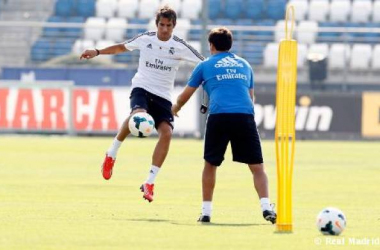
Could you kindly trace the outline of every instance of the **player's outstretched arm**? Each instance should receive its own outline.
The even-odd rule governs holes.
[[[81,54],[80,59],[91,59],[101,54],[117,54],[122,53],[128,51],[125,47],[124,44],[115,44],[117,45],[110,46],[103,49],[97,50],[99,49],[94,49],[86,50]]]
[[[176,103],[172,107],[172,111],[173,115],[178,117],[178,113],[181,109],[187,102],[191,97],[193,95],[197,88],[186,86],[182,93],[178,96]]]

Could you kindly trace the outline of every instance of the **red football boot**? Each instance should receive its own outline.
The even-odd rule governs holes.
[[[106,154],[106,156],[103,163],[101,168],[104,179],[109,180],[111,178],[112,174],[113,167],[116,159],[114,159]]]
[[[153,200],[153,196],[154,184],[152,184],[144,183],[140,188],[141,192],[143,192],[144,193],[143,198],[149,201],[150,202],[154,201]]]

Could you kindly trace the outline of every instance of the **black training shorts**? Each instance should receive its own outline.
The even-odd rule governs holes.
[[[250,164],[258,164],[263,163],[261,144],[253,114],[231,114],[225,113],[223,114],[212,114],[208,116],[206,127],[204,150],[204,159],[211,164],[215,166],[220,166],[224,159],[226,149],[229,142],[231,142],[231,145],[233,157],[233,161]]]
[[[155,122],[155,126],[157,130],[160,123],[164,121],[168,123],[173,129],[173,125],[174,119],[171,111],[172,103],[164,98],[160,97],[149,92],[142,88],[134,88],[131,93],[130,98],[130,103],[131,111],[141,108],[146,110],[153,118]]]

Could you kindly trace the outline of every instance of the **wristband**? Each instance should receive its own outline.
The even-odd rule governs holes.
[[[97,53],[96,57],[97,56],[101,53],[100,52],[98,49],[95,49]]]

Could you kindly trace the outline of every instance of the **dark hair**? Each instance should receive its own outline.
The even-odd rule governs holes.
[[[208,41],[209,43],[213,44],[216,50],[219,51],[229,51],[232,46],[233,39],[231,31],[225,27],[219,27],[211,30],[209,34]]]
[[[175,11],[172,8],[167,5],[165,5],[157,11],[156,16],[156,21],[155,19],[156,25],[158,25],[160,18],[166,18],[173,22],[174,27],[176,24],[177,15]]]

